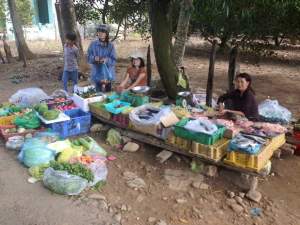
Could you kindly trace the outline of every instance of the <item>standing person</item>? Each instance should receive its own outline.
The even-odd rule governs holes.
[[[126,72],[125,78],[122,82],[118,87],[117,90],[120,92],[129,90],[137,86],[146,86],[147,84],[147,74],[144,61],[143,56],[140,52],[136,52],[136,53],[131,54],[131,63]]]
[[[88,49],[88,62],[92,65],[91,76],[91,80],[95,83],[97,91],[107,92],[111,91],[111,87],[112,83],[111,82],[115,80],[115,75],[116,53],[115,48],[113,44],[109,40],[109,26],[104,24],[97,26],[97,40],[93,41],[90,45]]]
[[[220,114],[230,113],[246,117],[250,120],[256,121],[259,120],[258,106],[257,102],[255,98],[255,93],[251,86],[252,82],[252,79],[250,75],[246,73],[241,73],[235,77],[235,83],[236,89],[229,93],[223,95],[219,97],[218,102],[220,109]]]
[[[73,83],[73,89],[71,90],[74,90],[74,85],[76,85],[78,81],[78,63],[79,51],[76,45],[75,46],[76,40],[77,38],[75,33],[67,33],[65,37],[66,37],[66,42],[64,46],[64,70],[62,79],[63,81],[64,90],[68,92],[68,81],[71,79]]]

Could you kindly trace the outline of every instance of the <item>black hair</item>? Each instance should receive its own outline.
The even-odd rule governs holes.
[[[109,42],[109,32],[107,30],[101,29],[97,29],[97,33],[100,32],[106,33],[106,37],[104,41],[106,44],[106,46]],[[98,34],[97,35],[98,37]]]
[[[65,36],[65,38],[71,41],[76,41],[77,37],[77,35],[73,32],[69,32],[71,33],[67,33]]]
[[[249,81],[249,84],[247,88],[247,90],[251,91],[254,95],[255,93],[255,92],[252,87],[251,84],[252,84],[252,80],[251,76],[247,73],[241,73],[237,75],[235,79],[242,78],[246,80],[248,83]]]
[[[143,58],[139,57],[137,58],[139,58],[141,62],[139,68],[145,67],[145,63]],[[133,62],[134,58],[131,58],[132,67],[134,67],[134,66]]]

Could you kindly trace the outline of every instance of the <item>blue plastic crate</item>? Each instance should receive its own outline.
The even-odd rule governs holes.
[[[85,112],[80,109],[71,109],[73,110],[68,110],[64,112],[67,115],[72,119],[68,121],[67,121],[50,124],[49,123],[49,128],[50,128],[54,131],[59,133],[61,138],[65,138],[82,134],[88,133],[90,129],[91,123],[91,114],[87,112]]]

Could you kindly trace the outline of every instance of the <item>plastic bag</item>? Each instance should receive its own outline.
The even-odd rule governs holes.
[[[51,150],[46,147],[47,143],[37,138],[30,138],[32,139],[27,139],[24,144],[19,155],[18,154],[18,159],[22,162],[28,167],[37,166],[41,164],[49,163],[50,161],[55,159],[55,153]]]
[[[94,74],[92,78],[92,81],[96,83],[97,83],[103,80],[112,80],[112,76],[105,63],[103,63],[98,65],[99,69],[98,68],[97,73]]]
[[[56,98],[69,98],[69,95],[65,90],[59,89],[55,90],[51,95],[51,97]]]
[[[196,107],[197,106],[205,106],[206,104],[206,92],[201,92],[193,94],[192,100]],[[213,100],[212,98],[212,107],[215,108],[217,107],[217,103],[214,98]]]
[[[45,131],[43,132],[39,132],[35,133],[34,137],[35,137],[47,143],[52,143],[60,139],[60,134],[56,132],[49,131]]]
[[[87,186],[88,182],[87,180],[75,175],[72,175],[65,171],[57,171],[50,167],[50,168],[46,169],[44,173],[43,182],[46,187],[50,190],[58,194],[71,195],[77,195],[81,193]]]
[[[67,138],[66,140],[53,142],[53,143],[48,144],[47,147],[48,148],[56,152],[57,153],[59,153],[66,149],[71,148],[71,143]]]
[[[19,106],[24,107],[31,107],[35,105],[36,104],[40,103],[40,101],[46,99],[50,97],[41,89],[39,88],[25,88],[27,89],[22,89],[18,91],[13,95],[10,97],[9,102],[10,102]]]
[[[272,100],[268,99],[264,101],[258,106],[259,114],[264,121],[269,122],[275,122],[286,124],[290,121],[292,117],[292,113],[287,109],[285,108],[280,105],[279,104],[277,100]]]
[[[106,180],[108,171],[104,160],[97,160],[94,162],[87,166],[92,172],[94,176],[94,178],[93,182],[89,182],[88,186],[93,186],[97,184],[97,183],[101,181],[105,181]]]
[[[17,116],[14,122],[17,126],[29,129],[35,129],[40,127],[40,121],[35,112],[29,112],[24,115],[20,116]]]
[[[44,175],[45,170],[48,168],[49,168],[49,164],[47,162],[46,164],[42,164],[38,166],[34,166],[29,168],[28,170],[30,175],[36,179],[37,180],[42,180]]]
[[[9,137],[7,142],[6,143],[6,148],[10,150],[17,150],[17,151],[21,150],[22,147],[24,143],[24,137],[22,136],[12,136],[14,137]]]
[[[78,157],[82,155],[82,151],[81,151],[78,149],[73,148],[69,147],[71,148],[64,149],[59,155],[57,159],[58,162],[67,162],[73,157]]]
[[[110,144],[110,145],[114,147],[114,146],[118,146],[122,144],[122,138],[119,132],[114,129],[110,129],[107,134],[106,142]]]

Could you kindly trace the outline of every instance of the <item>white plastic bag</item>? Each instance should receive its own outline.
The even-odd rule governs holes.
[[[87,180],[78,176],[69,174],[67,171],[62,171],[54,170],[54,169],[50,167],[50,168],[46,169],[44,173],[43,182],[46,187],[50,190],[58,194],[71,195],[77,195],[81,193],[87,186],[88,182]]]
[[[264,120],[267,122],[275,122],[287,124],[291,120],[292,116],[292,113],[287,109],[280,105],[279,104],[277,100],[272,100],[268,99],[264,101],[258,106],[259,114],[262,118]]]
[[[89,185],[90,187],[95,185],[99,182],[101,181],[105,181],[107,176],[108,171],[106,165],[104,161],[95,160],[97,161],[90,164],[87,166],[92,172],[94,176],[94,180],[93,181],[88,183],[88,187]]]
[[[41,102],[39,101],[49,98],[49,97],[44,91],[39,88],[25,88],[27,89],[22,89],[18,91],[13,95],[10,97],[9,102],[16,105],[23,107],[31,107],[37,104]]]
[[[21,149],[24,144],[24,137],[22,136],[15,136],[8,138],[8,141],[6,143],[6,148],[9,150],[17,150],[17,151],[21,150]]]

